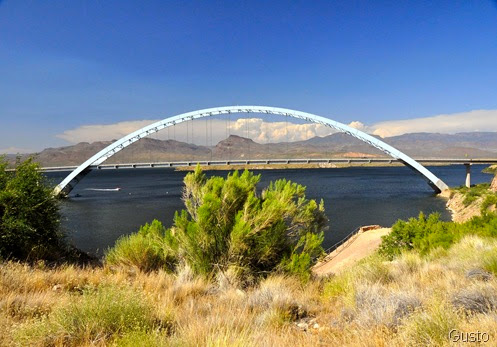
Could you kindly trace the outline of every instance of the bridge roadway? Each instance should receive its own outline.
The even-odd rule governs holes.
[[[296,164],[320,164],[343,163],[347,164],[354,163],[360,164],[371,163],[383,163],[390,164],[403,161],[398,159],[388,158],[366,158],[334,158],[322,159],[318,158],[302,159],[244,159],[222,160],[195,160],[164,162],[132,163],[109,164],[91,165],[89,169],[120,169],[143,168],[154,168],[183,167],[196,166],[198,163],[202,166],[227,165],[273,165]],[[466,158],[458,159],[436,158],[417,158],[415,161],[426,164],[462,164],[466,165],[477,164],[497,164],[497,159],[470,159]],[[45,172],[72,171],[79,166],[60,166],[58,167],[42,167],[41,171]]]

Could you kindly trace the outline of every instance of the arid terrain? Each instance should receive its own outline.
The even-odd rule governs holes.
[[[341,132],[324,137],[315,137],[305,141],[262,144],[257,143],[250,139],[233,135],[211,147],[193,144],[172,140],[160,140],[149,138],[142,139],[126,148],[109,159],[106,163],[117,163],[192,160],[279,158],[321,158],[344,157],[385,157],[385,153]],[[497,133],[489,132],[476,132],[451,135],[428,133],[408,134],[382,139],[387,143],[415,158],[497,158]],[[49,148],[34,154],[41,165],[46,167],[53,166],[78,165],[111,143],[112,141],[89,143],[84,142],[71,146],[55,148]],[[11,155],[9,159],[14,162],[15,156]]]

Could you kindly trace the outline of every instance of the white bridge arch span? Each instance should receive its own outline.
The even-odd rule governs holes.
[[[446,184],[427,169],[416,161],[400,151],[378,139],[354,128],[327,118],[304,112],[282,108],[262,106],[228,106],[224,107],[211,108],[194,111],[167,118],[144,127],[116,141],[97,153],[82,164],[67,176],[61,183],[56,186],[55,191],[57,195],[61,193],[69,193],[73,188],[90,170],[90,166],[99,165],[115,154],[131,144],[141,139],[170,126],[191,120],[223,114],[240,113],[251,113],[270,114],[288,116],[324,125],[339,131],[350,135],[384,152],[393,158],[400,161],[421,175],[437,193],[449,188]]]

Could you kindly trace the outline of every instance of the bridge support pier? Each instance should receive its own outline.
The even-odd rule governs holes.
[[[471,187],[471,163],[465,163],[466,170],[466,174],[465,185],[468,189],[469,188]]]

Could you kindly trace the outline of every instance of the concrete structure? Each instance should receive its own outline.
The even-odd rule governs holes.
[[[78,167],[61,182],[55,189],[55,194],[65,193],[69,193],[73,188],[91,169],[91,167],[98,166],[118,152],[133,143],[139,140],[163,129],[186,121],[223,114],[240,113],[247,113],[270,114],[288,116],[299,119],[324,125],[352,136],[379,149],[391,157],[401,162],[412,169],[423,177],[432,188],[438,193],[449,188],[446,184],[427,169],[413,159],[393,147],[374,137],[356,129],[346,125],[327,118],[299,111],[281,108],[262,106],[229,106],[225,107],[210,108],[186,113],[164,119],[136,131],[116,141],[90,158]]]
[[[471,186],[471,163],[465,163],[466,171],[466,175],[465,184],[467,188],[470,188]]]
[[[93,165],[89,166],[89,170],[126,169],[131,169],[136,168],[140,169],[149,168],[187,167],[199,165],[203,166],[228,165],[255,165],[259,166],[264,165],[304,164],[364,164],[368,163],[373,164],[387,164],[402,163],[399,159],[376,157],[354,157],[350,158],[344,157],[335,157],[333,158],[310,158],[302,159],[298,158],[284,159],[256,159],[208,160],[173,161],[167,162],[146,162],[124,163]],[[497,164],[497,159],[460,159],[456,158],[452,159],[442,158],[412,158],[419,163],[430,164],[441,164],[445,165],[460,164]],[[54,172],[73,171],[79,167],[75,165],[73,166],[40,167],[40,171],[45,172]],[[6,171],[15,171],[15,169],[6,169]]]

